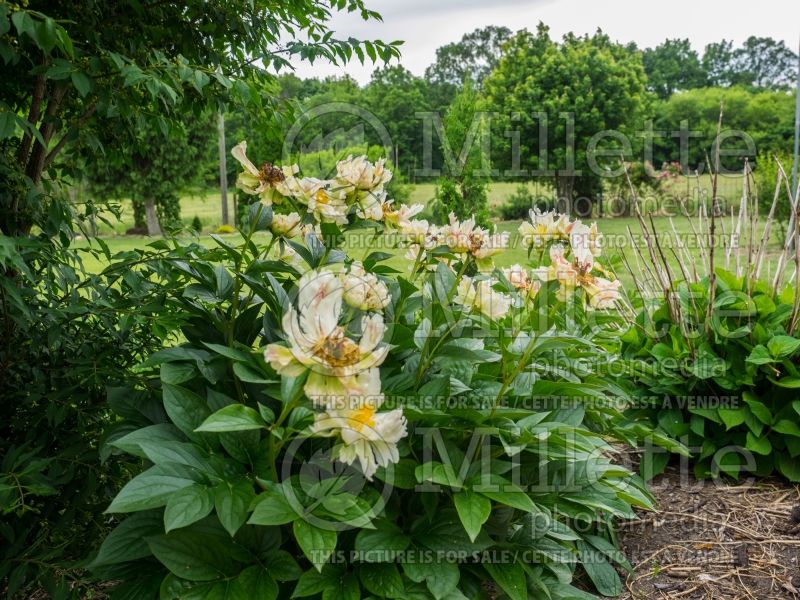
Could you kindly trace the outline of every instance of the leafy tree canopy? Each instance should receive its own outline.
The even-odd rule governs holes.
[[[706,82],[706,73],[701,64],[699,56],[692,48],[688,39],[667,39],[657,47],[644,49],[642,57],[643,65],[648,78],[648,88],[662,98],[667,98],[675,91],[702,87]]]
[[[334,11],[356,12],[366,19],[380,18],[360,0],[211,0],[186,0],[179,2],[126,0],[110,3],[93,0],[33,0],[26,3],[0,2],[0,57],[3,62],[3,85],[0,91],[0,136],[3,146],[5,188],[14,190],[0,195],[4,216],[0,222],[3,233],[27,233],[43,208],[41,200],[21,189],[38,186],[63,149],[78,143],[100,148],[98,130],[113,127],[141,127],[149,120],[166,133],[168,121],[188,112],[197,115],[222,103],[235,102],[256,111],[274,108],[274,98],[264,94],[264,86],[273,81],[276,70],[288,67],[291,56],[311,61],[323,58],[340,62],[354,58],[386,61],[399,55],[398,42],[364,41],[337,38],[327,24]]]
[[[518,128],[522,169],[538,169],[540,176],[549,177],[555,182],[559,198],[571,201],[574,194],[590,197],[601,188],[602,179],[591,166],[587,148],[594,135],[605,130],[626,131],[640,122],[646,102],[645,77],[640,55],[623,46],[614,43],[600,31],[592,36],[567,35],[560,44],[550,39],[547,26],[540,24],[535,34],[524,29],[509,40],[497,68],[483,84],[489,107],[499,113],[498,132]],[[597,139],[597,147],[620,146],[615,139]],[[512,156],[511,140],[505,137],[507,146],[501,150],[504,156]],[[540,132],[546,132],[546,144],[540,140]]]
[[[784,89],[796,79],[797,55],[782,42],[771,38],[750,36],[740,48],[734,49],[731,41],[725,40],[707,45],[701,62],[708,75],[709,84],[717,86],[743,85],[774,89]]]

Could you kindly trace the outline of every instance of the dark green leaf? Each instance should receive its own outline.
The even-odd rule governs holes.
[[[241,431],[265,428],[266,424],[257,411],[242,404],[237,403],[226,406],[209,416],[195,431],[200,432],[224,432]]]

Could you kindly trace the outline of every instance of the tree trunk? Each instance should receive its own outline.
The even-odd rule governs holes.
[[[154,198],[147,198],[145,201],[145,211],[147,227],[148,236],[157,236],[161,234]]]
[[[571,214],[574,208],[573,203],[573,198],[574,176],[556,176],[556,208],[559,212]]]

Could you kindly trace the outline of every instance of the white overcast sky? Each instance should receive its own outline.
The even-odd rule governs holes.
[[[738,44],[751,35],[771,37],[785,41],[796,53],[800,34],[800,0],[761,0],[757,2],[738,0],[671,0],[667,2],[653,2],[646,0],[366,0],[367,7],[382,13],[383,22],[365,22],[358,15],[337,14],[331,24],[339,38],[351,36],[361,39],[404,40],[401,63],[414,74],[421,75],[434,58],[437,47],[460,39],[464,33],[488,25],[503,25],[514,31],[524,28],[534,30],[539,20],[550,26],[552,36],[557,39],[570,30],[578,34],[594,32],[598,27],[619,42],[635,41],[640,47],[654,46],[667,38],[688,38],[699,53],[707,43],[725,38]],[[342,68],[326,63],[296,63],[296,75],[303,77],[320,77],[349,74],[361,83],[367,83],[375,66],[354,61]]]

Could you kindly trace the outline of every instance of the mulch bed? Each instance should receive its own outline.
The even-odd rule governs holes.
[[[622,598],[627,600],[668,598],[737,600],[800,599],[800,488],[777,479],[757,480],[733,485],[721,482],[698,481],[671,466],[666,472],[651,482],[651,488],[658,501],[658,512],[640,512],[640,520],[622,523],[620,535],[623,549],[635,569],[627,578]]]

